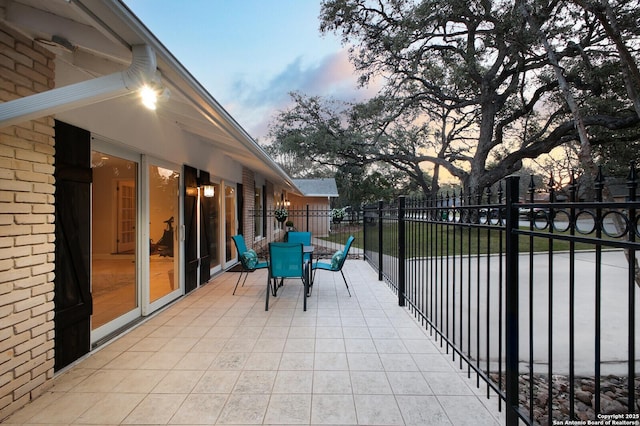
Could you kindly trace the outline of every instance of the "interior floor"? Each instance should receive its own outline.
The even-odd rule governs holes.
[[[93,303],[92,328],[95,329],[132,310],[138,306],[138,291],[136,283],[136,271],[135,256],[116,254],[92,260],[92,291]],[[174,276],[174,258],[167,256],[151,255],[149,270],[150,299],[152,302],[175,290],[177,285]]]

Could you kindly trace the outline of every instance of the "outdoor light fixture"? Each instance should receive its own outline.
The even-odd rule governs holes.
[[[156,107],[158,99],[158,95],[155,89],[145,84],[140,88],[140,94],[143,105],[147,108],[151,110],[156,110]]]
[[[209,184],[206,184],[202,186],[203,192],[203,196],[207,198],[209,198],[214,197],[215,193],[215,188],[213,185]]]
[[[152,79],[148,80],[140,87],[139,91],[141,99],[143,105],[150,110],[156,110],[158,102],[164,102],[168,100],[170,96],[170,92],[162,83],[160,74],[157,70]]]
[[[129,67],[121,71],[95,78],[63,86],[4,102],[0,103],[0,127],[6,127],[46,116],[53,115],[116,98],[132,93],[137,93],[144,82],[159,82],[156,99],[161,100],[169,96],[169,91],[162,86],[158,70],[155,52],[151,46],[143,44],[131,46],[132,61]],[[61,37],[57,37],[49,43],[56,43],[67,49],[73,48]],[[144,101],[152,108],[153,101]]]
[[[290,207],[290,203],[291,204],[289,200],[284,198],[284,194],[281,194],[280,197],[280,201],[276,201],[276,206],[278,207],[285,208],[285,209]]]
[[[215,193],[215,188],[211,182],[210,182],[208,177],[207,176],[206,180],[203,178],[197,178],[197,187],[202,190],[202,196],[208,198],[214,197]]]

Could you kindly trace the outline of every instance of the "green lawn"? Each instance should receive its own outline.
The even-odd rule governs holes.
[[[419,226],[407,226],[407,244],[409,257],[437,256],[445,254],[475,254],[498,253],[500,249],[505,250],[505,233],[493,227],[491,230],[449,226],[430,226],[426,223]],[[362,227],[339,230],[322,239],[342,244],[350,234],[355,236],[354,247],[363,248],[364,239]],[[383,235],[384,253],[393,254],[397,253],[397,227],[390,225],[384,227]],[[549,251],[549,239],[537,237],[532,240],[533,252],[544,252]],[[528,253],[531,243],[529,236],[520,236],[519,241],[519,251]],[[553,239],[553,251],[560,251],[569,250],[570,242]],[[582,250],[593,249],[595,245],[582,243],[575,243],[575,250]],[[375,240],[377,246],[377,226],[366,229],[375,233]],[[555,236],[568,233],[555,232]]]

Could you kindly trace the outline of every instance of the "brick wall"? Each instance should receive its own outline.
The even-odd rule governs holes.
[[[243,216],[243,228],[244,238],[248,248],[253,248],[255,236],[254,223],[254,219],[251,213],[255,207],[255,176],[253,171],[243,166],[242,182],[243,186],[243,197],[244,201]]]
[[[0,129],[0,420],[4,418],[40,394],[50,385],[54,370],[54,283],[54,140],[53,118],[49,117]],[[54,55],[0,23],[0,101],[6,101],[54,88]]]
[[[266,186],[266,205],[268,221],[272,220],[272,213],[268,213],[273,211],[275,207],[274,204],[274,187],[273,182],[267,181]],[[272,222],[267,223],[267,229],[273,228]]]

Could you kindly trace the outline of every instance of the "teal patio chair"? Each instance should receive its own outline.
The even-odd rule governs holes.
[[[287,242],[292,243],[301,243],[305,246],[311,246],[311,232],[291,231],[287,233]],[[304,261],[308,263],[311,259],[311,253],[304,253]]]
[[[269,272],[267,286],[265,308],[268,312],[270,292],[275,297],[277,294],[277,288],[282,285],[284,278],[300,278],[304,284],[303,305],[304,312],[307,308],[307,297],[309,284],[308,277],[310,274],[308,262],[304,262],[303,247],[303,243],[277,242],[269,243],[269,261],[268,268]],[[280,284],[277,283],[278,279],[280,279]]]
[[[346,242],[345,247],[342,251],[338,251],[334,254],[332,258],[331,263],[322,262],[318,261],[312,265],[313,275],[314,279],[312,281],[315,279],[315,274],[317,270],[325,270],[333,272],[340,272],[345,284],[350,297],[351,295],[349,287],[346,279],[342,270],[344,264],[351,246],[354,240],[354,236],[350,236]]]
[[[241,268],[240,274],[234,288],[233,294],[234,296],[243,274],[245,274],[242,286],[244,286],[249,273],[259,269],[263,269],[268,267],[268,262],[264,261],[259,261],[255,251],[247,249],[243,235],[234,235],[232,238],[236,247]]]

